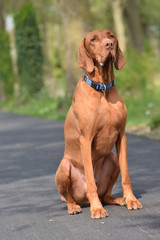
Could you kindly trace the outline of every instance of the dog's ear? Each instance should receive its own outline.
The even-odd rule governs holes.
[[[119,45],[117,42],[117,48],[116,59],[114,64],[116,69],[119,70],[126,64],[126,62],[124,58],[123,54],[120,48],[119,49]]]
[[[94,68],[94,64],[92,59],[89,55],[85,46],[85,39],[82,40],[84,41],[82,41],[80,46],[78,55],[79,67],[84,69],[88,72],[90,73],[93,72]]]

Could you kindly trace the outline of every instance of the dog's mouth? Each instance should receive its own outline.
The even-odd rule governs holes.
[[[104,67],[102,66],[104,66],[104,62],[100,62],[100,66]]]
[[[113,62],[115,62],[115,54],[111,51],[110,50],[104,58],[103,56],[99,62],[100,66],[103,67],[104,67],[105,64],[110,61]]]

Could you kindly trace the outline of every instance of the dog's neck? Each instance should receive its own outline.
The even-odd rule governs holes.
[[[111,61],[104,63],[104,66],[99,66],[101,65],[97,62],[94,63],[95,67],[94,71],[90,74],[88,76],[88,74],[86,75],[94,81],[106,84],[110,83],[114,78],[113,65],[112,61]]]

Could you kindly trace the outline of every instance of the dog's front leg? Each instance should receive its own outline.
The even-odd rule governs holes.
[[[138,209],[142,208],[142,207],[141,203],[137,200],[133,193],[131,183],[128,169],[127,154],[127,142],[126,138],[125,131],[122,131],[119,135],[116,145],[117,152],[121,174],[123,191],[123,196],[125,200],[126,205],[129,210],[134,209]]]
[[[91,139],[83,136],[81,136],[80,139],[81,155],[84,167],[85,177],[86,177],[87,191],[87,196],[89,200],[90,204],[91,216],[91,218],[104,218],[108,215],[105,209],[103,208],[98,196],[97,192],[97,188],[95,182],[93,170],[92,160],[91,155],[91,143],[92,143]]]

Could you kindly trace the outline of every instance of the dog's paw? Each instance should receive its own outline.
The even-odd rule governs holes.
[[[108,214],[106,210],[102,207],[94,209],[91,209],[91,218],[93,219],[97,219],[104,218],[108,217]]]
[[[72,215],[78,214],[82,212],[82,210],[80,206],[74,203],[70,204],[68,204],[68,212],[71,216]]]
[[[132,198],[126,198],[125,200],[125,204],[128,210],[132,210],[141,209],[143,208],[142,204],[134,197]]]
[[[117,205],[124,206],[125,204],[124,198],[123,197],[115,198],[111,196],[105,196],[104,200],[103,198],[103,202],[104,204],[108,204],[115,205],[113,204]]]
[[[125,206],[125,202],[123,197],[118,197],[120,198],[115,198],[115,203],[116,205]]]

